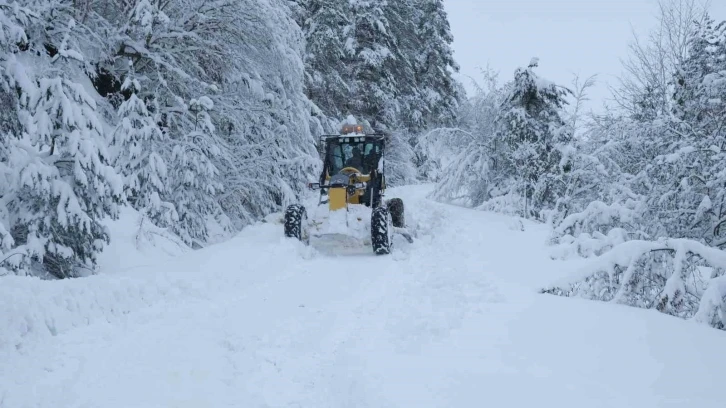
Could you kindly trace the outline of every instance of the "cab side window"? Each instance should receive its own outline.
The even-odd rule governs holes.
[[[330,174],[336,174],[339,170],[343,168],[344,160],[342,146],[338,145],[334,145],[336,146],[331,146],[330,151],[330,161],[331,165]]]

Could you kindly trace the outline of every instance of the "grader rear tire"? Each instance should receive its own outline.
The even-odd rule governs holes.
[[[305,225],[307,221],[307,215],[305,207],[299,204],[292,204],[287,207],[284,217],[284,231],[285,237],[295,238],[299,240],[304,241],[306,237]]]
[[[394,227],[399,228],[404,228],[405,226],[404,205],[402,199],[398,198],[393,198],[389,200],[387,205],[392,218],[392,223]]]
[[[373,250],[376,255],[383,255],[390,254],[392,244],[390,222],[390,215],[386,207],[377,207],[372,211],[371,220],[371,241]]]

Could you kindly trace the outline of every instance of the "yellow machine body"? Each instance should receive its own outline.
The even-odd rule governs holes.
[[[355,188],[357,183],[369,182],[371,178],[370,175],[361,174],[357,169],[349,168],[351,175],[348,187],[333,187],[328,190],[328,200],[329,210],[333,211],[346,208],[348,204],[363,204],[362,199],[365,193],[365,188]],[[326,173],[325,181],[330,182],[331,175]],[[352,194],[348,193],[352,190]]]

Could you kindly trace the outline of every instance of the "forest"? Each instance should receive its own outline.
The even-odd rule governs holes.
[[[646,37],[634,39],[607,112],[595,114],[582,109],[596,76],[559,85],[539,76],[536,55],[512,73],[484,72],[475,94],[469,96],[455,77],[458,70],[443,0],[17,0],[0,2],[0,274],[33,275],[53,280],[97,274],[96,259],[111,240],[102,220],[117,217],[121,208],[130,206],[141,215],[137,235],[142,241],[159,234],[196,250],[220,241],[304,195],[306,181],[317,179],[320,163],[315,141],[320,134],[336,132],[341,121],[350,115],[389,135],[387,163],[391,185],[433,183],[435,200],[524,218],[551,225],[553,258],[593,258],[578,280],[542,289],[544,293],[616,302],[701,321],[723,330],[726,323],[726,41],[726,21],[715,19],[695,1],[664,0],[659,3],[657,28]]]
[[[226,237],[296,198],[319,165],[315,142],[317,134],[336,131],[341,115],[352,114],[389,133],[405,147],[410,131],[452,122],[458,103],[457,85],[452,79],[451,37],[441,1],[431,0],[353,2],[260,0],[19,1],[0,3],[2,111],[0,154],[0,265],[4,273],[27,274],[58,278],[75,277],[94,271],[96,256],[110,240],[101,220],[116,217],[121,206],[130,206],[144,215],[139,228],[140,238],[162,234],[192,248],[200,248]],[[416,176],[405,150],[390,162],[403,183]]]

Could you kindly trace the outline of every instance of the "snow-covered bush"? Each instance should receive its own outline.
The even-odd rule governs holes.
[[[404,130],[399,130],[391,133],[388,137],[386,145],[385,165],[386,167],[386,184],[392,187],[410,184],[418,183],[418,170],[414,164],[414,150],[410,143],[411,136],[410,133]]]
[[[491,175],[489,170],[494,161],[492,155],[494,144],[493,140],[496,129],[496,120],[506,89],[499,84],[496,74],[490,71],[484,71],[484,87],[477,86],[477,95],[461,105],[458,127],[437,129],[423,135],[419,143],[419,152],[423,155],[429,156],[428,161],[441,168],[435,188],[431,196],[437,200],[475,207],[480,205],[491,198]]]
[[[413,151],[414,157],[413,161],[419,172],[423,180],[437,182],[441,182],[442,178],[447,176],[446,169],[457,161],[458,157],[473,140],[473,136],[471,132],[455,127],[453,128],[436,128],[421,134],[413,139]],[[444,197],[448,193],[443,193]]]
[[[642,308],[652,308],[664,313],[705,323],[721,329],[726,328],[726,253],[691,240],[683,239],[665,239],[658,241],[631,240],[615,246],[609,251],[598,257],[566,282],[547,288],[542,292],[565,296],[575,296],[595,300],[619,303]]]

